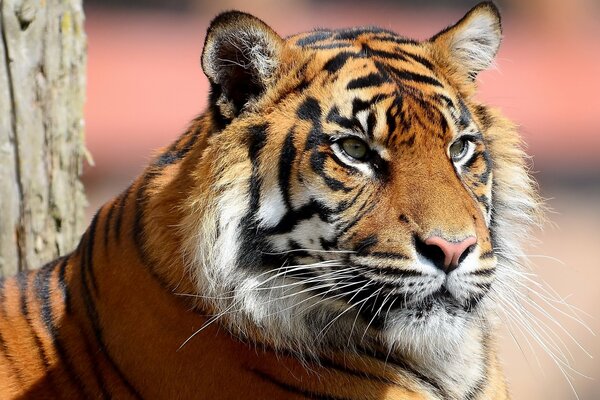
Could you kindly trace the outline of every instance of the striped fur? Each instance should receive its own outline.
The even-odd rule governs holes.
[[[536,214],[536,197],[514,127],[502,115],[473,99],[476,73],[490,65],[500,40],[500,19],[493,3],[481,3],[455,25],[421,43],[378,28],[314,31],[283,39],[255,17],[233,11],[212,21],[201,60],[212,87],[210,106],[177,141],[163,151],[122,194],[100,208],[76,250],[36,271],[2,281],[0,288],[0,398],[266,399],[502,399],[508,396],[496,350],[493,295],[514,278],[511,256],[520,257],[520,244]],[[477,237],[455,270],[445,274],[434,251],[422,242],[433,234],[453,241]],[[343,146],[349,136],[367,145],[368,159],[354,159]],[[450,158],[449,146],[463,140],[465,158]]]

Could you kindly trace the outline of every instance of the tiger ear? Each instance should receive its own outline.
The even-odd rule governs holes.
[[[211,84],[212,91],[211,100],[225,118],[231,119],[238,115],[242,110],[257,99],[265,90],[277,71],[280,64],[280,58],[283,46],[283,39],[261,20],[249,14],[236,11],[230,11],[218,15],[211,23],[208,29],[201,59],[202,67]]]
[[[445,60],[449,60],[452,67],[473,81],[478,73],[491,66],[501,42],[501,19],[499,11],[495,4],[491,2],[482,2],[470,10],[461,20],[437,34],[430,39],[441,53]]]

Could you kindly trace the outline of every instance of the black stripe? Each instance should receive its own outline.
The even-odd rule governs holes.
[[[117,213],[115,222],[114,227],[115,233],[115,237],[118,243],[120,238],[122,223],[126,205],[131,189],[132,191],[132,186],[129,186],[120,196],[118,200]]]
[[[86,392],[85,386],[77,374],[71,359],[68,355],[66,349],[60,339],[60,335],[54,322],[51,300],[51,294],[50,282],[51,274],[55,271],[58,265],[59,273],[66,263],[67,258],[62,258],[42,268],[36,275],[34,283],[38,300],[40,303],[40,310],[41,318],[51,339],[57,355],[60,361],[60,365],[65,371],[70,382],[74,384],[78,393],[84,398],[90,398],[94,396]]]
[[[28,283],[29,274],[24,271],[17,275],[17,281],[19,289],[20,301],[20,307],[21,313],[27,325],[30,334],[33,339],[38,356],[42,363],[44,370],[44,374],[52,383],[50,387],[57,398],[59,393],[56,393],[54,378],[49,358],[45,350],[42,342],[37,332],[35,331],[29,311],[29,305],[27,297],[29,281]],[[39,275],[41,271],[36,271],[35,274]]]
[[[292,231],[297,224],[301,221],[309,219],[316,215],[318,215],[321,220],[325,222],[330,222],[331,211],[318,201],[313,200],[296,210],[290,208],[284,217],[283,217],[275,227],[267,229],[263,232],[270,235],[288,233]]]
[[[335,212],[339,214],[348,209],[355,204],[355,203],[362,194],[365,189],[366,186],[361,186],[357,191],[355,195],[349,200],[344,200],[340,201],[340,202],[335,210]]]
[[[355,128],[355,123],[354,119],[344,117],[340,114],[338,106],[333,106],[326,117],[326,121],[334,123],[345,129],[352,130]],[[365,103],[367,107],[369,106]]]
[[[410,270],[399,268],[390,267],[384,266],[379,266],[375,267],[365,264],[363,264],[355,260],[351,260],[351,264],[361,269],[373,274],[380,275],[386,274],[387,275],[393,275],[397,277],[407,278],[408,277],[423,277],[428,275],[424,274],[416,270]]]
[[[288,210],[292,209],[292,206],[290,198],[290,184],[293,165],[295,161],[297,151],[294,142],[294,127],[289,130],[283,145],[279,161],[279,168],[278,177],[279,189],[282,195],[285,204]]]
[[[488,151],[486,150],[485,150],[480,153],[484,161],[486,166],[485,170],[478,175],[478,177],[479,181],[485,184],[487,184],[488,180],[489,180],[490,174],[493,169],[493,161]]]
[[[298,119],[310,121],[315,125],[320,125],[321,113],[321,108],[319,102],[316,98],[312,97],[307,97],[299,106],[296,112]]]
[[[460,111],[458,120],[457,121],[458,126],[463,130],[467,128],[470,124],[472,120],[472,117],[470,112],[468,108],[462,99],[458,98],[459,106],[459,111]]]
[[[262,184],[262,178],[260,175],[260,154],[266,143],[268,125],[262,124],[249,127],[247,133],[249,141],[248,156],[252,165],[252,172],[248,182],[249,192],[249,198],[248,211],[240,221],[241,237],[241,242],[237,260],[240,266],[244,268],[259,268],[263,266],[263,258],[266,245],[264,241],[264,237],[258,233],[258,223],[256,219],[256,215],[260,206],[260,192]]]
[[[102,327],[96,306],[93,299],[88,282],[88,272],[86,268],[82,268],[80,276],[81,290],[85,307],[86,315],[90,322],[99,350],[104,356],[112,368],[128,390],[136,399],[141,399],[141,395],[139,393],[128,380],[112,358],[109,353],[103,338]],[[108,393],[105,387],[101,386],[102,393]],[[102,384],[104,382],[98,382]],[[105,398],[109,398],[107,395]]]
[[[386,146],[389,146],[392,139],[395,133],[397,126],[396,119],[395,115],[392,114],[392,108],[394,107],[395,103],[395,102],[389,106],[386,111],[386,121],[388,133],[388,136],[386,140]]]
[[[88,284],[88,270],[84,265],[80,270],[81,293],[82,293],[87,316],[91,323],[91,327],[101,352],[104,352],[102,339],[101,326],[100,326],[98,313]],[[91,357],[95,377],[101,391],[103,399],[109,399],[110,397],[102,376],[98,373],[95,357]],[[87,343],[86,335],[82,335],[83,339]],[[85,256],[80,253],[80,257],[82,258]],[[87,244],[87,240],[83,243]]]
[[[361,89],[371,87],[378,87],[385,83],[389,82],[388,78],[379,73],[374,72],[362,77],[356,78],[348,82],[346,89],[350,90],[357,89]]]
[[[94,246],[95,246],[97,225],[100,213],[100,209],[95,215],[91,223],[86,236],[85,243],[85,256],[82,256],[83,262],[83,268],[86,269],[89,274],[92,287],[94,294],[98,297],[98,286],[97,281],[94,270],[93,264]]]
[[[313,391],[308,390],[296,387],[280,381],[274,377],[262,371],[255,369],[250,368],[248,370],[264,380],[269,382],[286,391],[294,394],[303,396],[309,399],[320,400],[352,400],[344,397],[333,396],[324,394],[317,393]]]
[[[416,40],[400,36],[390,31],[388,35],[380,35],[375,38],[379,41],[390,42],[392,42],[398,44],[419,44]]]
[[[401,54],[397,52],[392,52],[384,50],[378,49],[374,49],[367,45],[363,43],[361,50],[362,53],[369,57],[377,57],[385,59],[389,59],[397,61],[399,60],[406,61],[406,58]]]
[[[433,99],[437,101],[439,104],[443,106],[451,109],[455,109],[456,108],[453,101],[447,96],[443,94],[434,94]]]
[[[399,47],[396,47],[396,51],[402,54],[405,58],[409,58],[418,63],[422,65],[426,68],[432,70],[434,69],[434,66],[432,62],[425,58],[419,55],[412,53],[409,52]]]
[[[374,137],[374,129],[377,121],[376,118],[375,114],[371,111],[368,116],[367,121],[367,134],[372,140]]]
[[[310,160],[310,164],[313,170],[319,175],[320,175],[326,185],[333,191],[342,191],[346,193],[352,191],[355,187],[347,186],[341,181],[328,175],[325,170],[325,163],[328,158],[329,154],[327,153],[318,151],[318,149],[313,149],[311,153]]]
[[[393,31],[386,29],[374,26],[368,26],[366,27],[362,27],[341,29],[336,31],[335,39],[340,40],[356,40],[359,36],[367,34],[376,35],[383,34],[384,38],[388,35],[396,35]],[[380,39],[377,35],[376,39]]]
[[[378,93],[369,99],[365,100],[358,98],[353,99],[352,104],[352,112],[354,116],[359,112],[366,109],[370,108],[374,105],[378,104],[383,101],[389,98],[390,94]]]
[[[476,106],[475,107],[475,112],[481,124],[483,129],[486,130],[490,128],[494,123],[494,118],[486,107],[482,105],[478,105]]]
[[[349,52],[345,51],[338,54],[326,62],[322,70],[329,72],[327,73],[333,74],[340,70],[346,64],[349,59],[358,58],[362,57],[358,54],[353,52]]]
[[[296,45],[302,47],[315,44],[320,41],[328,40],[333,36],[334,32],[328,30],[322,31],[324,30],[320,30],[311,33],[308,35],[301,38],[296,41]]]
[[[340,230],[340,236],[346,233],[356,224],[368,213],[374,209],[377,203],[372,201],[373,193],[371,193],[367,199],[366,199],[356,212],[355,218],[349,222],[342,228]]]
[[[419,73],[402,70],[396,68],[391,66],[384,66],[378,63],[382,68],[390,71],[398,78],[404,81],[414,82],[427,84],[432,85],[438,87],[443,87],[442,83],[436,79],[430,76],[419,74]]]
[[[372,247],[376,245],[379,241],[378,237],[376,234],[372,234],[357,242],[354,249],[357,255],[363,255],[367,254]]]
[[[65,305],[65,311],[68,316],[72,313],[71,298],[69,286],[67,285],[66,278],[66,269],[67,265],[68,257],[64,257],[60,265],[59,269],[57,281],[58,287],[62,293],[62,298]]]
[[[319,44],[308,46],[307,47],[307,48],[317,50],[321,50],[340,49],[344,49],[348,48],[349,49],[354,47],[351,43],[343,42],[335,42],[333,43]]]
[[[155,271],[155,266],[156,262],[148,252],[145,243],[145,209],[147,205],[148,198],[146,191],[149,185],[155,177],[160,175],[162,171],[157,169],[149,169],[143,176],[135,193],[134,212],[133,222],[131,232],[133,241],[140,261],[146,268],[147,272],[164,287],[168,286],[168,282]]]
[[[195,143],[196,143],[202,129],[197,128],[193,131],[189,131],[180,136],[167,150],[157,157],[152,166],[161,169],[169,165],[171,165],[183,159],[192,148]],[[177,147],[187,138],[187,142],[179,150]]]
[[[379,258],[391,259],[402,260],[408,260],[411,258],[403,254],[391,252],[372,252],[364,255]]]
[[[484,269],[480,269],[475,271],[473,271],[469,274],[476,276],[490,276],[494,274],[495,272],[495,268],[488,268]]]

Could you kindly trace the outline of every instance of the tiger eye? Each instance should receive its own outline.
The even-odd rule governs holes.
[[[463,139],[460,139],[454,143],[450,146],[449,152],[452,159],[455,160],[460,160],[466,153],[468,149],[468,141]]]
[[[363,141],[357,138],[350,137],[352,138],[347,138],[343,140],[341,144],[342,148],[347,155],[357,160],[361,161],[367,158],[369,149],[368,145]]]

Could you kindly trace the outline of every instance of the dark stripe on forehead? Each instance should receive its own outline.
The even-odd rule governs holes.
[[[302,104],[298,107],[297,112],[298,119],[311,121],[314,123],[319,123],[321,116],[321,108],[318,100],[313,97],[307,97]]]
[[[351,43],[345,42],[336,42],[334,43],[328,43],[320,45],[316,44],[318,45],[307,46],[307,48],[312,49],[318,50],[339,49],[347,48],[349,49],[354,47]]]
[[[385,83],[390,82],[389,78],[379,73],[370,73],[368,75],[354,79],[349,82],[346,87],[348,90],[368,88],[369,87],[378,87]]]
[[[327,114],[326,121],[332,123],[336,124],[345,129],[350,130],[362,130],[363,128],[359,121],[356,119],[356,115],[360,112],[368,109],[372,106],[388,98],[390,95],[383,95],[379,94],[368,100],[363,100],[357,97],[352,100],[352,114],[349,118],[341,115],[338,107],[334,105]],[[369,122],[373,123],[376,121],[372,120]],[[370,130],[368,126],[367,130]]]
[[[406,58],[410,59],[424,66],[425,68],[434,70],[434,66],[431,61],[421,56],[407,51],[398,46],[395,50],[400,54]]]
[[[413,72],[402,70],[387,64],[378,61],[374,61],[379,70],[385,70],[393,74],[397,78],[404,81],[410,81],[420,83],[429,84],[438,87],[443,87],[442,83],[433,77]]]
[[[357,98],[353,99],[352,104],[352,114],[355,115],[359,112],[369,108],[373,103],[370,101],[366,101],[361,99],[357,97]]]
[[[411,44],[415,45],[420,44],[416,40],[400,36],[392,32],[387,31],[391,34],[385,35],[387,34],[381,35],[377,35],[376,38],[379,41],[386,42],[390,42],[398,44]]]
[[[407,59],[401,54],[396,52],[378,49],[374,49],[367,44],[363,44],[361,51],[363,53],[367,56],[374,57],[378,57],[386,59],[398,60],[407,61]]]
[[[323,31],[319,30],[321,31],[316,31],[304,37],[297,40],[295,45],[302,46],[312,45],[320,41],[331,39],[334,33],[335,32],[329,31]]]
[[[329,122],[334,123],[345,129],[351,130],[355,128],[354,120],[351,118],[347,118],[341,115],[337,106],[333,106],[327,116],[326,120]]]
[[[361,56],[360,54],[353,52],[349,52],[345,51],[338,54],[326,62],[323,68],[323,70],[328,72],[332,74],[338,71],[346,64],[349,59],[360,58]]]
[[[381,33],[387,34],[394,35],[394,32],[382,28],[376,27],[365,27],[363,28],[351,28],[338,31],[336,35],[335,34],[335,39],[340,40],[355,40],[360,36],[366,34],[383,34]]]

